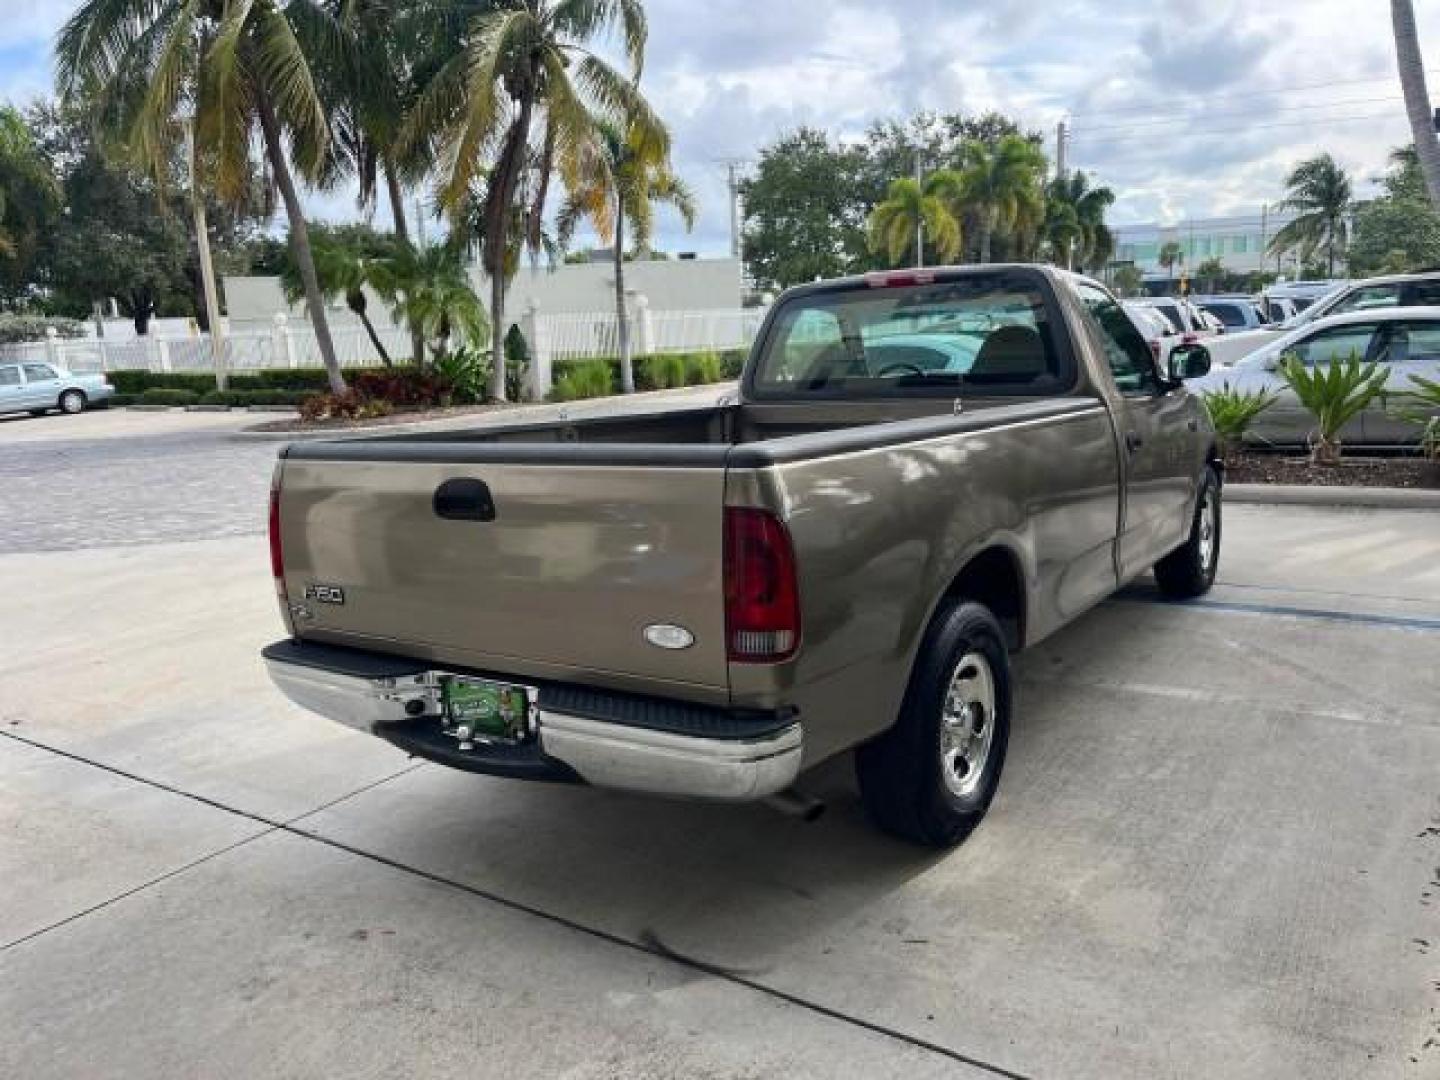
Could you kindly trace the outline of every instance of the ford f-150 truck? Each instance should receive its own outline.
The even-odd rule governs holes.
[[[1203,345],[1177,346],[1163,371],[1117,301],[1097,282],[1053,268],[1014,265],[895,271],[807,285],[784,292],[765,318],[735,398],[696,410],[291,444],[281,453],[272,488],[269,527],[274,580],[289,637],[263,650],[272,679],[294,702],[425,758],[476,772],[728,801],[787,796],[801,770],[853,749],[864,804],[881,828],[922,843],[943,847],[960,841],[985,814],[1000,777],[1012,717],[1010,654],[1036,643],[1152,567],[1164,593],[1187,598],[1207,591],[1215,575],[1221,530],[1221,466],[1204,406],[1181,385],[1210,366]]]

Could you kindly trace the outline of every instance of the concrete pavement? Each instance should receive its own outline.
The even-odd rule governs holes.
[[[662,802],[579,788],[529,786],[418,765],[382,743],[291,708],[268,686],[255,653],[281,634],[259,524],[234,533],[202,515],[193,541],[73,546],[70,532],[33,510],[27,548],[0,557],[0,1076],[638,1076],[1429,1077],[1439,1067],[1440,892],[1440,526],[1434,513],[1228,507],[1220,586],[1200,604],[1162,604],[1142,582],[1018,660],[1019,713],[1001,793],[986,823],[961,849],[942,857],[887,841],[864,822],[845,761],[807,778],[832,811],[812,826],[764,810]],[[234,475],[231,514],[269,475],[261,459],[213,465]],[[157,485],[150,511],[183,519],[187,492]],[[72,469],[104,471],[105,449],[68,446]],[[224,452],[219,434],[186,450],[200,460]]]

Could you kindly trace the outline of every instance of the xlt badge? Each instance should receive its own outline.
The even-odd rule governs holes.
[[[339,605],[345,605],[345,596],[343,588],[339,586],[314,583],[305,585],[304,598],[320,603]]]

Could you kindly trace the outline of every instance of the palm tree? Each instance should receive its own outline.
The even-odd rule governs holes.
[[[1160,248],[1157,257],[1161,266],[1165,268],[1170,279],[1173,292],[1174,274],[1174,267],[1184,262],[1184,251],[1182,246],[1177,240],[1166,241]]]
[[[313,246],[316,276],[326,300],[338,295],[343,296],[348,307],[361,321],[375,349],[386,367],[392,366],[392,360],[368,315],[368,302],[364,287],[371,282],[376,261],[347,245],[320,238]],[[287,297],[292,303],[304,296],[304,283],[293,257],[285,260],[281,272],[281,283]]]
[[[1392,20],[1399,74],[1408,118],[1431,203],[1436,209],[1440,209],[1440,144],[1434,126],[1423,61],[1418,41],[1418,34],[1411,0],[1391,0]]]
[[[979,231],[980,262],[990,262],[992,236],[998,231],[1028,231],[1042,218],[1044,205],[1041,182],[1046,160],[1040,148],[1022,136],[1009,135],[992,144],[973,141],[965,143],[961,152],[962,167],[954,197],[958,206],[972,212]]]
[[[1062,264],[1069,270],[1076,264],[1093,272],[1103,267],[1113,253],[1114,238],[1105,221],[1106,210],[1115,202],[1115,193],[1107,186],[1092,187],[1089,175],[1076,169],[1052,180],[1046,194],[1050,223],[1055,226],[1055,232],[1049,236],[1052,250],[1060,255]]]
[[[1223,277],[1227,272],[1222,260],[1217,257],[1211,257],[1202,261],[1196,269],[1196,276],[1204,283],[1203,287],[1205,292],[1214,292],[1216,288],[1216,282]]]
[[[527,244],[534,253],[540,245],[540,222],[551,177],[557,170],[569,189],[578,188],[598,147],[596,119],[629,117],[633,123],[658,132],[660,123],[634,84],[642,69],[647,27],[641,0],[494,0],[493,7],[471,17],[459,34],[459,47],[428,81],[402,130],[402,145],[413,146],[418,139],[431,138],[441,150],[439,203],[453,215],[462,211],[478,181],[484,180],[481,261],[491,283],[491,397],[505,400],[504,311],[505,267],[514,225],[513,210],[526,168],[532,169],[531,203],[522,222]],[[629,78],[588,49],[589,42],[616,27],[620,29],[631,74]],[[538,153],[531,150],[532,127],[541,131]]]
[[[1348,238],[1347,216],[1352,206],[1352,189],[1349,177],[1327,152],[1299,163],[1287,177],[1288,196],[1280,204],[1280,208],[1297,212],[1297,216],[1278,231],[1269,246],[1269,253],[1278,255],[1298,248],[1303,261],[1308,261],[1322,246],[1326,254],[1327,276],[1334,277],[1337,251],[1345,246]]]
[[[50,222],[61,212],[61,189],[48,163],[36,146],[30,130],[23,117],[11,107],[0,107],[0,267],[14,261],[13,270],[23,276]]]
[[[483,306],[471,285],[460,248],[447,242],[421,250],[404,243],[391,258],[375,260],[368,269],[368,278],[385,301],[393,306],[395,316],[426,339],[436,361],[442,361],[447,354],[452,336],[458,332],[469,342],[480,342],[489,327]]]
[[[612,243],[617,326],[622,392],[634,392],[633,360],[624,282],[624,251],[627,226],[636,252],[646,252],[653,235],[654,203],[667,203],[679,211],[688,232],[696,217],[696,203],[688,187],[672,172],[668,158],[668,142],[635,125],[624,127],[607,120],[599,124],[601,167],[593,170],[578,189],[570,192],[556,224],[560,243],[567,244],[582,216],[591,219],[599,233]]]
[[[310,61],[302,42],[338,41],[343,32],[314,0],[85,0],[59,33],[56,46],[58,80],[62,97],[71,105],[94,101],[100,122],[124,140],[135,158],[162,180],[167,177],[179,138],[181,112],[192,115],[197,151],[220,198],[239,204],[250,197],[255,165],[251,155],[257,129],[271,178],[279,190],[290,223],[290,242],[332,392],[343,393],[346,387],[338,365],[286,141],[302,176],[315,181],[326,173],[331,131]]]
[[[962,248],[962,231],[960,222],[951,209],[952,196],[961,186],[960,175],[948,170],[940,170],[930,175],[923,184],[914,178],[902,178],[891,181],[886,198],[872,210],[868,224],[868,246],[873,253],[884,256],[891,266],[899,266],[912,255],[916,265],[922,265],[923,253],[916,242],[919,229],[923,226],[925,240],[942,262],[952,260]]]
[[[368,211],[377,206],[382,182],[391,209],[395,239],[402,244],[411,242],[405,189],[423,182],[434,159],[434,147],[423,139],[406,146],[400,138],[402,120],[418,98],[422,80],[435,61],[425,50],[423,42],[446,42],[452,50],[454,39],[436,19],[437,12],[426,6],[402,10],[390,0],[329,0],[339,24],[349,33],[341,42],[350,46],[333,51],[325,80],[338,152],[357,182],[359,208]],[[424,338],[419,332],[413,332],[411,345],[414,364],[424,365]],[[438,13],[453,20],[461,4],[443,4]]]

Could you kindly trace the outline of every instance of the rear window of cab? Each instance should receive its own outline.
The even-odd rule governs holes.
[[[1039,275],[974,273],[945,280],[927,280],[918,272],[870,275],[865,283],[800,294],[780,303],[768,327],[750,377],[750,391],[758,398],[854,398],[981,395],[1025,396],[1063,394],[1075,384],[1076,372],[1069,348],[1062,347],[1048,288]]]

